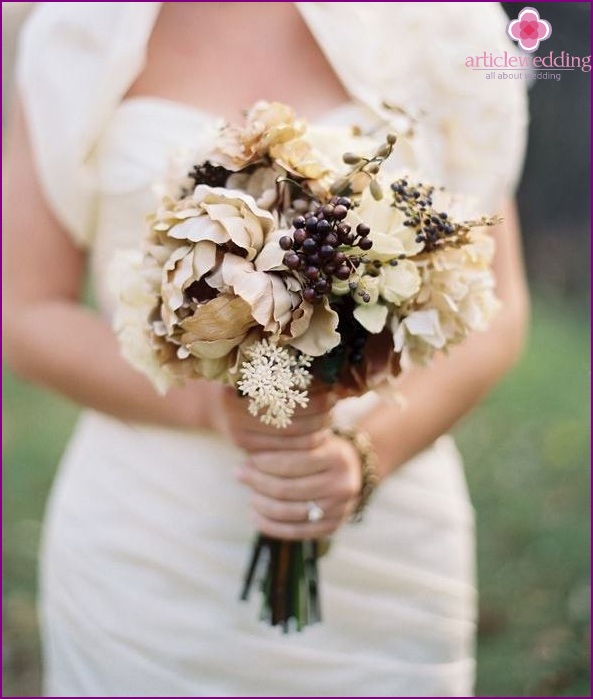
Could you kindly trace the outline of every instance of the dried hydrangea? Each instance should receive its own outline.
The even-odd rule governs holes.
[[[495,243],[493,239],[483,231],[474,230],[468,238],[468,242],[459,248],[451,247],[436,251],[420,267],[422,281],[420,291],[409,307],[403,309],[403,319],[394,315],[391,322],[395,351],[404,353],[414,364],[423,364],[429,361],[435,352],[460,343],[473,331],[485,331],[501,306],[495,294],[495,281],[492,271]]]
[[[280,347],[265,339],[244,350],[249,361],[244,362],[240,370],[241,379],[237,383],[237,388],[250,399],[248,407],[250,414],[256,416],[264,411],[260,418],[263,423],[279,428],[286,428],[290,423],[297,406],[306,407],[308,400],[307,390],[313,377],[308,369],[311,365],[312,358],[307,355],[294,352],[285,347]]]

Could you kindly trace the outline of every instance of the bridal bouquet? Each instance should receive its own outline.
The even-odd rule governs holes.
[[[311,384],[333,386],[343,395],[357,395],[390,383],[406,363],[426,363],[434,353],[462,341],[472,330],[485,328],[497,307],[490,267],[494,244],[481,228],[497,222],[493,217],[462,221],[451,211],[452,199],[443,191],[405,175],[389,180],[381,170],[396,145],[396,135],[386,134],[382,142],[353,130],[349,134],[311,129],[285,104],[258,102],[248,111],[244,126],[222,126],[210,151],[196,155],[190,167],[169,181],[157,211],[151,217],[143,248],[119,257],[120,302],[115,324],[125,358],[150,377],[159,391],[190,378],[218,380],[235,387],[246,399],[246,409],[267,424],[285,428],[298,408],[306,406]],[[319,619],[316,560],[317,542],[281,542],[259,535],[242,594],[246,597],[259,565],[263,567],[264,618],[287,629],[291,618],[299,629]]]

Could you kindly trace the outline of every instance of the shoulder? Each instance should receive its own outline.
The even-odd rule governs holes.
[[[58,2],[54,3],[40,3],[32,12],[25,23],[19,41],[16,80],[26,105],[33,109],[44,100],[46,109],[60,111],[76,101],[87,102],[96,89],[110,52],[110,26],[116,22],[117,11],[110,7],[100,7],[103,3],[75,3]]]
[[[43,42],[45,48],[51,47],[60,48],[64,51],[75,48],[95,51],[107,45],[107,40],[124,9],[116,3],[54,2],[36,3],[22,30],[21,43],[27,48],[31,47],[37,42]],[[123,6],[129,3],[120,3]]]
[[[57,80],[67,81],[82,75],[88,80],[103,69],[110,59],[114,60],[141,48],[152,25],[159,3],[75,2],[46,2],[37,4],[25,22],[19,42],[19,58],[21,66],[30,69],[36,69]],[[54,73],[59,66],[64,70],[59,76]]]
[[[135,3],[97,2],[53,2],[39,4],[28,17],[20,37],[17,57],[16,80],[26,119],[37,170],[45,194],[56,215],[80,243],[88,242],[92,227],[93,173],[89,163],[93,150],[113,110],[143,63],[148,38],[160,4],[148,2]]]
[[[515,47],[506,35],[507,18],[499,3],[484,2],[406,2],[326,3],[298,3],[343,82],[354,96],[388,121],[394,121],[394,112],[383,108],[386,103],[402,109],[416,120],[417,143],[422,143],[430,161],[437,160],[443,175],[443,184],[496,205],[514,189],[521,168],[526,141],[527,97],[525,80],[486,79],[484,71],[474,71],[467,64],[468,57],[489,54],[515,54]]]
[[[473,70],[471,58],[487,55],[516,55],[516,48],[506,35],[507,17],[499,3],[373,3],[383,6],[374,17],[375,31],[382,49],[375,62],[382,66],[377,87],[387,100],[412,111],[424,128],[426,137],[442,144],[446,185],[459,191],[474,195],[486,203],[498,206],[501,199],[512,193],[521,170],[526,143],[528,116],[527,83],[523,76],[487,78],[487,71]]]
[[[433,110],[439,106],[454,108],[457,101],[467,96],[485,105],[499,103],[503,109],[506,101],[517,102],[525,92],[524,86],[501,80],[495,86],[487,85],[483,75],[466,67],[467,57],[488,53],[515,53],[515,48],[506,35],[507,18],[499,3],[467,2],[438,3],[434,2],[358,2],[354,3],[299,3],[312,26],[323,39],[322,45],[333,59],[345,83],[374,107],[379,107],[382,100],[421,110]]]
[[[507,18],[499,3],[486,2],[420,3],[405,2],[401,3],[367,3],[366,11],[376,50],[373,69],[385,89],[395,89],[404,79],[411,90],[415,85],[415,96],[421,100],[423,95],[432,98],[434,89],[445,88],[452,94],[461,94],[475,91],[487,93],[478,89],[483,80],[481,76],[476,76],[466,66],[468,57],[492,53],[515,53],[515,47],[506,35]]]

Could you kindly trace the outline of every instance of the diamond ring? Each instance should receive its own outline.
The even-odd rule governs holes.
[[[319,505],[313,501],[309,501],[307,504],[307,520],[312,523],[317,522],[324,518],[325,513],[323,509]]]

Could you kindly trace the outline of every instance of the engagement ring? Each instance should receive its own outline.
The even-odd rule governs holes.
[[[307,504],[307,521],[314,523],[319,521],[324,518],[325,513],[323,509],[313,501],[309,501]]]

